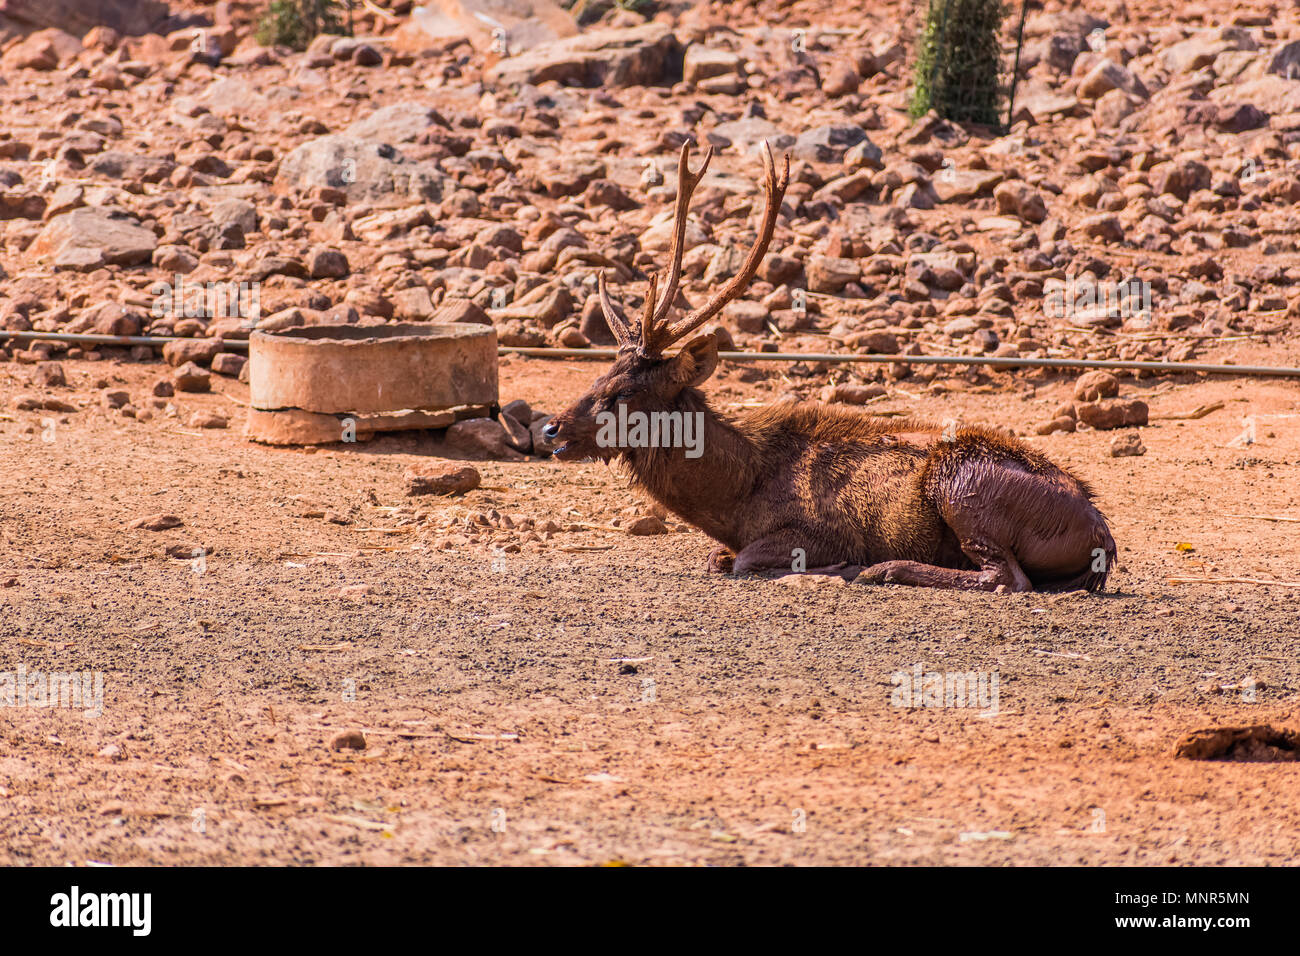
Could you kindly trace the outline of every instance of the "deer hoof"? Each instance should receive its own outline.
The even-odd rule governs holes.
[[[896,569],[893,562],[884,562],[865,568],[856,578],[854,583],[869,584],[880,584],[891,583],[897,580]]]
[[[715,573],[729,574],[734,570],[735,554],[727,548],[717,548],[708,557],[708,571]]]

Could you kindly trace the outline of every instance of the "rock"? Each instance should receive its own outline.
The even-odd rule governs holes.
[[[1081,403],[1076,406],[1079,421],[1099,430],[1106,430],[1123,427],[1139,427],[1147,425],[1149,412],[1147,404],[1139,400],[1127,400],[1115,398],[1097,402]]]
[[[464,494],[479,487],[481,483],[481,476],[477,469],[467,466],[456,468],[444,465],[424,464],[411,465],[404,474],[407,496],[430,495],[444,496]]]
[[[451,298],[444,301],[433,316],[432,321],[436,323],[461,323],[491,325],[492,321],[486,312],[471,300],[466,298]]]
[[[1137,77],[1125,67],[1108,59],[1103,59],[1090,69],[1079,83],[1078,92],[1079,96],[1086,99],[1095,99],[1112,90],[1119,89],[1133,97],[1142,100],[1148,99],[1150,94],[1147,89]]]
[[[669,529],[661,519],[652,515],[647,515],[636,518],[627,525],[625,529],[629,535],[641,536],[665,534]]]
[[[175,370],[172,374],[172,383],[177,391],[196,393],[203,393],[211,390],[210,374],[192,362],[187,362]]]
[[[828,69],[823,72],[822,79],[822,89],[828,97],[834,98],[847,95],[855,92],[860,88],[862,78],[856,66],[847,60],[840,59],[831,63]]]
[[[552,81],[565,86],[600,87],[609,88],[671,84],[681,78],[681,48],[671,28],[661,23],[650,23],[643,26],[621,29],[602,29],[545,43],[514,56],[504,58],[486,71],[486,82],[502,86],[537,85]]]
[[[795,141],[791,153],[794,158],[815,162],[842,162],[848,149],[869,141],[866,132],[859,126],[847,124],[830,124],[817,127],[800,134]]]
[[[222,341],[214,339],[182,339],[165,343],[163,350],[163,358],[171,367],[178,367],[190,363],[210,363],[222,348]]]
[[[795,143],[795,137],[782,131],[774,123],[760,117],[746,117],[744,118],[720,123],[712,130],[709,139],[720,147],[729,146],[739,153],[750,153],[760,150],[764,142],[768,142],[775,156]]]
[[[839,403],[855,405],[862,405],[887,393],[883,386],[876,384],[858,385],[846,384],[829,385],[822,389],[820,396],[822,402],[829,403]]]
[[[510,444],[510,436],[505,427],[492,418],[472,418],[457,422],[447,429],[444,440],[446,447],[456,453],[495,459],[522,460],[523,456]]]
[[[683,82],[693,86],[706,79],[714,77],[739,74],[741,70],[741,59],[739,55],[728,51],[709,48],[699,43],[694,43],[686,48],[683,60]]]
[[[41,361],[36,364],[32,376],[32,384],[42,387],[65,387],[67,383],[63,366],[59,361]]]
[[[883,330],[865,330],[861,332],[851,333],[845,337],[845,347],[870,354],[896,354],[900,352],[900,346],[897,336],[890,332]]]
[[[424,203],[441,201],[444,192],[445,177],[433,162],[411,162],[389,144],[378,144],[334,133],[311,140],[295,149],[280,162],[275,184],[306,194],[322,186],[341,190],[352,203],[383,201]]]
[[[227,198],[215,204],[212,211],[212,221],[220,226],[233,225],[237,226],[242,235],[247,235],[258,231],[259,222],[256,206],[247,200],[236,198]]]
[[[742,299],[735,300],[724,307],[723,317],[734,324],[738,331],[753,334],[762,333],[770,316],[769,310],[760,303]]]
[[[0,193],[0,220],[25,219],[36,221],[42,220],[45,214],[47,206],[46,199],[39,194],[20,190],[13,190]]]
[[[1118,217],[1110,213],[1104,213],[1086,217],[1078,223],[1079,230],[1085,235],[1108,242],[1121,242],[1125,237],[1125,231]]]
[[[935,176],[930,184],[940,202],[966,203],[982,195],[991,195],[994,189],[1002,180],[1002,173],[997,171],[975,170],[943,169]]]
[[[1023,181],[1015,180],[1001,183],[994,189],[994,197],[999,212],[1018,216],[1028,222],[1041,223],[1047,216],[1046,203],[1038,191]]]
[[[354,122],[343,131],[343,135],[353,139],[392,144],[414,143],[432,126],[447,128],[447,122],[436,109],[426,104],[408,101],[390,105],[374,111],[364,118]]]
[[[393,304],[395,318],[403,321],[422,322],[428,321],[434,313],[434,307],[429,290],[423,286],[414,286],[393,292],[390,297]]]
[[[331,750],[335,751],[352,750],[366,750],[367,742],[363,733],[358,730],[350,730],[338,733],[331,740],[329,745]]]
[[[1084,402],[1096,402],[1102,399],[1116,397],[1119,391],[1119,381],[1115,376],[1103,370],[1094,370],[1083,373],[1076,381],[1073,395],[1076,400]]]
[[[66,330],[70,332],[80,332],[87,331],[95,334],[125,336],[139,335],[147,323],[146,317],[135,309],[127,308],[115,302],[105,302],[88,309],[70,323]]]
[[[193,271],[199,265],[199,259],[190,249],[184,246],[172,245],[160,245],[155,250],[152,256],[153,264],[166,274],[187,274]]]
[[[861,267],[857,260],[814,255],[809,257],[806,267],[809,291],[833,294],[840,291],[849,283],[858,281],[861,277]]]
[[[1212,177],[1211,171],[1205,164],[1194,160],[1185,160],[1158,164],[1150,170],[1150,181],[1153,189],[1157,195],[1172,194],[1181,200],[1186,201],[1194,191],[1210,188]]]
[[[158,513],[133,520],[127,525],[128,529],[139,530],[145,530],[157,532],[171,529],[182,526],[184,522],[181,518],[175,515],[164,513]]]
[[[218,374],[231,377],[238,377],[247,363],[247,357],[232,353],[224,352],[213,357],[211,361],[211,370]]]
[[[85,207],[51,218],[28,250],[32,256],[51,256],[55,269],[68,269],[74,271],[90,271],[108,265],[129,266],[149,262],[158,242],[152,230],[140,226],[133,217],[108,212],[100,208]]]
[[[188,426],[192,428],[209,429],[223,429],[228,427],[229,419],[224,415],[217,412],[200,410],[191,415],[188,421]]]
[[[527,426],[533,419],[533,413],[530,404],[522,399],[516,399],[503,406],[501,410],[502,414],[506,415]]]
[[[1048,435],[1058,432],[1072,432],[1076,431],[1077,427],[1076,419],[1069,416],[1058,416],[1050,421],[1035,428],[1036,435]]]
[[[1115,436],[1112,440],[1110,447],[1110,457],[1118,457],[1141,456],[1146,453],[1146,449],[1137,431]]]
[[[130,400],[129,393],[124,390],[116,389],[110,389],[102,392],[100,396],[102,406],[106,409],[112,410],[121,408],[127,405]]]

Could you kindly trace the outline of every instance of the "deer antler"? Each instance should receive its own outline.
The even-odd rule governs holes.
[[[764,141],[765,179],[765,210],[758,237],[740,271],[702,307],[693,311],[675,323],[658,325],[652,342],[644,342],[643,349],[657,353],[708,321],[728,303],[744,292],[752,280],[767,250],[773,235],[782,200],[789,182],[789,156],[785,156],[782,174],[778,180],[774,161],[769,144]],[[676,262],[680,263],[680,250]]]
[[[707,321],[748,287],[770,243],[783,197],[789,181],[789,157],[785,157],[784,168],[779,182],[770,148],[764,143],[766,174],[765,186],[766,206],[759,236],[743,268],[704,306],[675,323],[667,323],[667,316],[676,298],[683,259],[690,201],[696,187],[705,174],[714,153],[710,147],[699,170],[692,172],[689,167],[689,144],[683,144],[679,159],[678,190],[675,206],[670,266],[663,296],[658,298],[658,275],[652,275],[639,331],[635,330],[610,299],[603,272],[598,277],[600,303],[607,322],[622,350],[633,349],[647,357],[657,356],[667,347]]]

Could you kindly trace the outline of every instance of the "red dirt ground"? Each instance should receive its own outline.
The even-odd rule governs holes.
[[[969,595],[805,580],[803,586],[706,574],[707,538],[670,520],[668,536],[630,537],[612,523],[648,510],[620,473],[597,464],[479,462],[484,487],[460,499],[405,498],[401,473],[436,449],[425,433],[315,451],[268,449],[242,439],[245,386],[218,378],[214,395],[177,397],[182,414],[140,422],[100,408],[98,389],[125,388],[143,406],[159,365],[65,362],[76,413],[12,412],[0,418],[0,671],[103,671],[104,714],[94,719],[66,710],[0,707],[0,861],[7,864],[518,863],[1282,864],[1300,856],[1300,763],[1176,760],[1177,740],[1202,726],[1300,725],[1300,589],[1248,584],[1170,584],[1172,576],[1300,580],[1295,524],[1235,515],[1300,517],[1300,386],[1275,380],[1125,380],[1124,391],[1151,403],[1145,457],[1110,458],[1110,432],[1059,433],[1033,442],[1095,483],[1121,549],[1106,595]],[[997,390],[954,375],[935,390],[904,382],[871,410],[996,423],[1027,432],[1070,395],[1070,382],[999,378]],[[998,672],[998,710],[891,707],[892,675],[920,663],[928,670]],[[599,372],[598,362],[504,360],[502,394],[556,412]],[[708,388],[717,404],[772,400],[788,387],[775,368],[746,383],[731,365]],[[518,530],[462,535],[466,515],[495,511],[579,528],[536,542]],[[0,408],[31,389],[24,366],[0,365]],[[230,429],[196,431],[178,424],[203,407],[231,414]],[[1295,365],[1300,355],[1242,349],[1215,357]],[[172,513],[185,523],[162,533],[127,528],[134,518]],[[330,750],[336,733],[363,730],[366,750]],[[1226,406],[1196,421],[1158,419],[1220,400]],[[1230,448],[1248,414],[1256,418],[1256,444]]]

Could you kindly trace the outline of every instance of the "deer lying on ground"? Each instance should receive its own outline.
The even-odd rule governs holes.
[[[966,427],[941,437],[934,427],[810,403],[783,402],[729,419],[715,412],[699,388],[718,366],[718,345],[714,334],[697,335],[671,356],[663,351],[705,323],[749,286],[770,243],[789,177],[788,156],[779,180],[770,150],[765,148],[766,206],[759,234],[742,269],[703,306],[672,322],[667,319],[678,292],[690,198],[713,156],[710,148],[699,171],[690,171],[688,147],[682,147],[670,263],[661,298],[658,277],[652,275],[641,321],[635,328],[612,303],[602,274],[597,281],[602,311],[621,348],[615,362],[576,403],[549,422],[544,430],[559,460],[621,458],[636,483],[663,506],[722,544],[709,556],[709,570],[740,574],[778,570],[834,573],[860,581],[988,591],[1101,589],[1115,560],[1115,544],[1087,484],[1018,441],[989,428]],[[696,455],[667,441],[610,441],[606,425],[638,416],[661,421],[689,416],[701,425]]]

